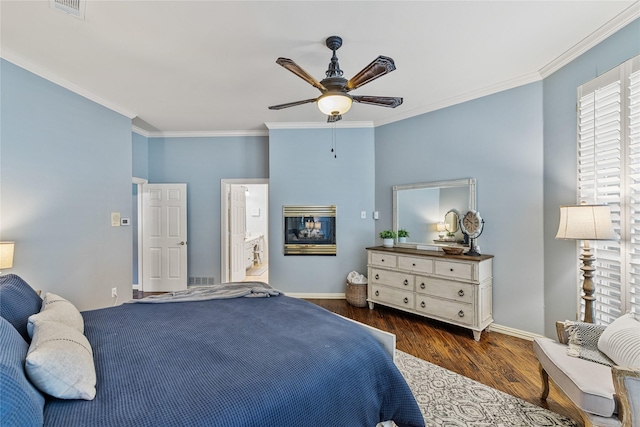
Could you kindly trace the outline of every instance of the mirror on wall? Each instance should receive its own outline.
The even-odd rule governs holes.
[[[472,178],[455,180],[393,186],[393,228],[396,233],[401,229],[407,230],[409,236],[406,241],[400,243],[412,246],[425,245],[453,245],[464,244],[464,236],[459,228],[459,217],[470,209],[476,210],[476,180]]]

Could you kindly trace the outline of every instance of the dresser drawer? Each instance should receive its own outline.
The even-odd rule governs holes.
[[[396,306],[400,308],[412,310],[414,309],[415,295],[413,292],[381,286],[374,285],[370,287],[370,300],[384,304]]]
[[[380,253],[372,252],[370,261],[372,265],[387,267],[392,268],[397,268],[397,257],[394,255]]]
[[[475,285],[426,277],[416,276],[415,281],[416,291],[421,293],[466,303],[473,303],[473,294]]]
[[[409,291],[414,291],[414,276],[410,274],[372,268],[368,283],[375,284],[380,284],[397,288]]]
[[[448,277],[461,279],[466,280],[474,280],[473,273],[473,265],[469,263],[465,263],[444,261],[438,261],[435,261],[435,274]]]
[[[444,300],[428,296],[417,294],[416,301],[416,309],[418,312],[422,312],[430,316],[436,317],[450,321],[454,323],[465,325],[473,325],[474,312],[473,307],[471,304],[460,303],[455,301]]]
[[[413,257],[399,256],[397,260],[398,268],[412,271],[418,273],[424,273],[429,274],[433,273],[433,261],[430,259]]]

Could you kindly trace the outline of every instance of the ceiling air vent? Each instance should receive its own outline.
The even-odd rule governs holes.
[[[50,0],[50,6],[53,8],[71,15],[84,20],[85,16],[85,10],[86,0]]]

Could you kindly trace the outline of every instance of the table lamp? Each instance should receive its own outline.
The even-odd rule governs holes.
[[[596,269],[594,265],[595,258],[589,245],[589,240],[615,240],[617,236],[613,228],[609,206],[603,205],[591,205],[584,204],[575,206],[560,206],[560,221],[556,239],[584,240],[583,249],[581,256],[583,276],[583,298],[585,302],[584,322],[594,323],[595,313],[594,297],[595,289],[593,279]]]
[[[3,241],[0,244],[0,273],[4,269],[12,268],[13,265],[14,249],[15,242]]]

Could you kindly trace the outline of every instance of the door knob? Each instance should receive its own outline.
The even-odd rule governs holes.
[[[187,243],[185,241],[181,241],[179,244],[183,246]]]

